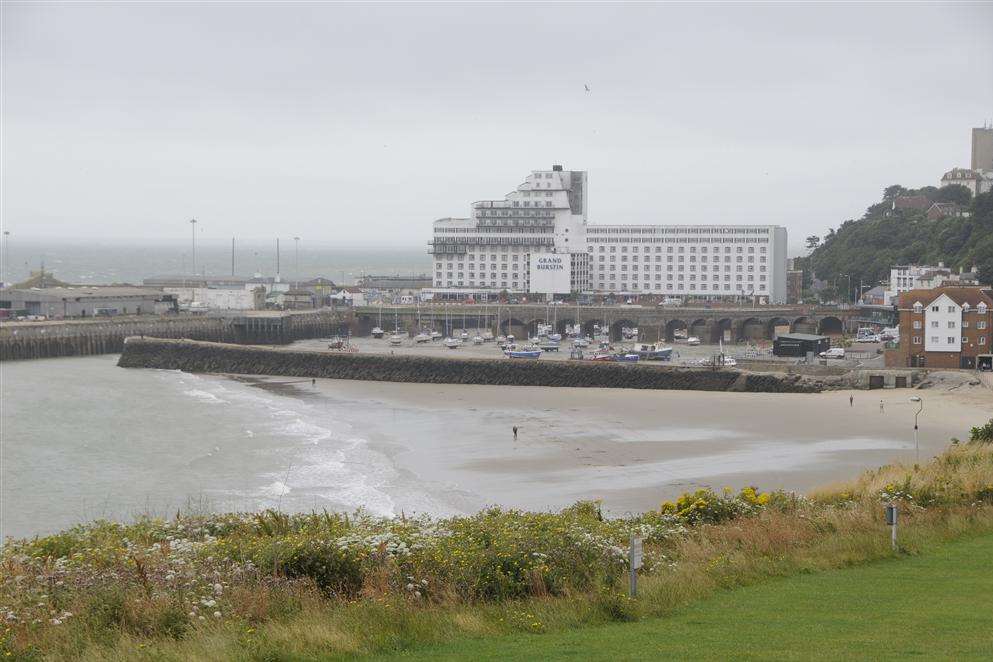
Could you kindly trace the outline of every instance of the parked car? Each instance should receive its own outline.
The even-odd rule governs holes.
[[[836,348],[831,348],[819,354],[820,358],[831,359],[831,358],[844,359],[845,357],[845,349],[841,347],[834,347]]]

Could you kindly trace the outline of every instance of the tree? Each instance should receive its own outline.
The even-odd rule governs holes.
[[[811,235],[806,238],[806,249],[815,249],[819,246],[820,242],[820,237],[815,235]]]
[[[948,202],[955,203],[961,206],[968,206],[972,198],[972,194],[970,189],[962,185],[955,184],[941,187],[930,199],[934,202]]]
[[[900,185],[892,185],[884,188],[883,200],[891,200],[895,198],[903,195],[907,193],[907,189]]]

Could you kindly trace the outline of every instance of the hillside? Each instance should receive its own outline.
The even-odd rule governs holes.
[[[809,256],[801,261],[804,270],[825,281],[837,280],[842,291],[847,285],[847,279],[842,276],[850,273],[853,293],[861,280],[864,285],[875,285],[888,278],[890,267],[899,264],[936,264],[940,261],[953,268],[978,266],[981,282],[993,283],[993,194],[987,193],[968,200],[968,190],[961,187],[906,189],[896,186],[885,189],[883,200],[870,206],[861,219],[845,221],[837,230],[830,230]],[[923,210],[892,209],[894,197],[923,195],[933,202],[960,201],[971,214],[967,217],[947,217],[930,221]]]

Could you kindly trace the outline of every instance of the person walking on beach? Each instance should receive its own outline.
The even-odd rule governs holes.
[[[853,407],[854,396],[852,395],[850,395],[850,407]]]
[[[880,413],[884,413],[884,402],[881,398],[879,405],[879,407]]]
[[[314,378],[312,378],[312,387],[316,387],[316,379]]]
[[[512,429],[513,433],[513,437],[515,441],[518,439],[518,427],[514,425]]]

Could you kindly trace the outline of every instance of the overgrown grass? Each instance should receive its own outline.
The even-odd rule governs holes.
[[[0,653],[19,659],[290,660],[327,659],[365,653],[398,651],[467,637],[522,632],[538,633],[666,614],[718,590],[756,583],[765,579],[860,564],[894,555],[881,514],[883,501],[901,501],[901,554],[916,554],[934,544],[970,533],[993,531],[993,445],[963,443],[922,466],[895,465],[867,473],[852,483],[807,498],[783,492],[694,493],[635,518],[603,520],[595,504],[582,503],[556,514],[489,510],[470,517],[395,519],[325,513],[293,516],[275,512],[186,517],[171,521],[145,520],[129,525],[99,522],[43,538],[8,543],[0,565],[0,618],[6,619]],[[624,595],[626,543],[633,532],[646,539],[646,562],[638,600]]]

